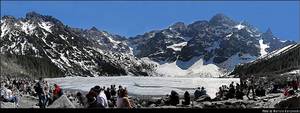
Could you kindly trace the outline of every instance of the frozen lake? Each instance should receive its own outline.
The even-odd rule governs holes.
[[[110,85],[115,84],[117,88],[119,84],[120,85],[127,87],[129,94],[142,95],[164,95],[168,94],[173,90],[177,91],[180,95],[183,95],[185,91],[189,91],[192,96],[195,88],[204,86],[206,89],[208,94],[213,98],[215,97],[215,93],[217,92],[219,87],[222,85],[229,85],[232,81],[236,83],[239,83],[239,78],[197,78],[169,77],[138,77],[126,76],[122,76],[120,77],[76,77],[54,78],[48,78],[44,80],[46,80],[50,83],[54,83],[59,84],[62,88],[69,89],[79,89],[85,91],[89,91],[92,87],[96,85],[110,87]]]

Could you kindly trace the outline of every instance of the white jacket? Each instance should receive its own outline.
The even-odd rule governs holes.
[[[105,91],[101,91],[99,95],[97,97],[97,103],[100,104],[101,104],[101,106],[105,107],[103,108],[108,108],[108,101],[106,96],[104,92]]]

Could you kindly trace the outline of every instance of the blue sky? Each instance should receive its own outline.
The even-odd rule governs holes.
[[[27,12],[31,11],[35,11],[42,14],[54,16],[67,25],[74,27],[85,28],[90,28],[94,26],[101,30],[105,30],[109,32],[129,37],[153,30],[166,28],[173,23],[180,21],[189,24],[198,20],[209,20],[214,15],[218,13],[223,13],[235,20],[240,21],[247,21],[258,28],[261,31],[266,31],[269,26],[275,35],[284,40],[288,39],[292,40],[299,41],[299,25],[300,27],[299,18],[299,1],[232,1],[228,2],[212,1],[214,2],[204,1],[199,2],[193,1],[145,1],[100,1],[28,1],[24,2],[18,1],[1,1],[1,16],[6,15],[10,15],[18,17],[24,17]]]

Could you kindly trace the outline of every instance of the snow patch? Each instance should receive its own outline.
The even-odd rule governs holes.
[[[51,29],[50,29],[53,25],[49,22],[44,22],[40,23],[42,24],[38,23],[40,27],[49,32],[52,33]]]
[[[4,22],[3,23],[1,19],[1,21],[1,25],[2,23],[1,28],[1,32],[2,30],[1,37],[1,38],[5,36],[5,35],[9,33],[10,28],[9,27],[4,20]]]
[[[223,74],[219,71],[219,67],[214,64],[205,64],[204,60],[202,58],[198,57],[195,57],[190,60],[191,61],[186,61],[186,62],[178,60],[174,62],[170,63],[168,63],[160,64],[157,69],[156,72],[163,75],[168,76],[177,76],[196,77],[219,77]]]
[[[239,24],[233,27],[236,28],[239,30],[240,30],[246,27],[246,26]]]
[[[252,61],[253,61],[258,57],[254,56],[253,56],[247,53],[247,54],[238,53],[230,57],[225,61],[217,65],[223,68],[227,69],[228,73],[229,72],[233,71],[236,65],[246,63]]]
[[[259,40],[260,48],[260,52],[261,56],[263,56],[267,54],[268,52],[267,53],[266,49],[269,48],[268,44],[264,44],[262,39]]]
[[[180,42],[182,43],[174,44],[166,47],[169,48],[170,48],[174,50],[175,51],[181,51],[182,48],[187,45],[187,42]]]
[[[37,27],[35,26],[34,25],[29,23],[30,22],[24,22],[20,21],[22,31],[23,31],[27,34],[32,34],[33,30]]]

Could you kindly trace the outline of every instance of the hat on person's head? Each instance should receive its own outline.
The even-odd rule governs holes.
[[[100,93],[101,89],[101,87],[97,85],[97,86],[94,87],[94,91],[98,93]]]

